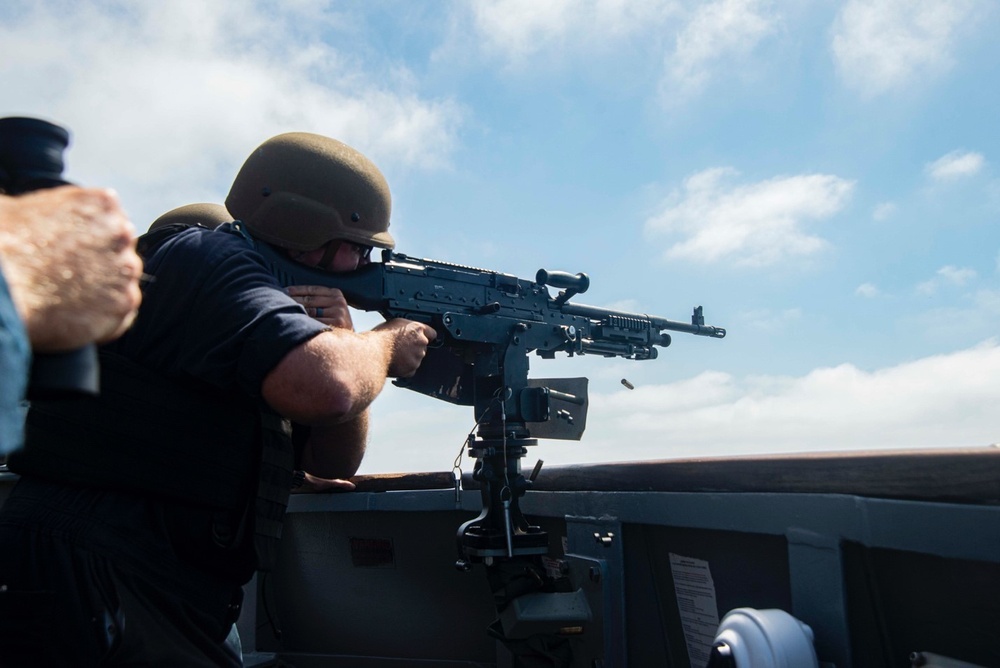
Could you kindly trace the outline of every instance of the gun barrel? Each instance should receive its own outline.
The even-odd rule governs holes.
[[[706,336],[714,338],[724,338],[726,335],[726,328],[708,325],[686,323],[651,317],[651,322],[656,326],[666,330],[679,331],[701,336]]]
[[[723,328],[709,325],[685,323],[647,315],[612,310],[580,304],[566,303],[560,308],[563,312],[572,315],[577,315],[597,320],[613,316],[635,319],[646,319],[655,329],[677,331],[716,338],[724,338],[727,331]]]

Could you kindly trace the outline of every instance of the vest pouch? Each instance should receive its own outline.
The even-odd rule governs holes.
[[[267,409],[261,411],[261,452],[257,493],[254,505],[254,542],[258,570],[270,571],[276,563],[283,519],[288,503],[292,484],[295,455],[292,439],[292,429],[290,421]]]

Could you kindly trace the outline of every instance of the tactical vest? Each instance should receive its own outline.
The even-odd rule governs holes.
[[[294,459],[290,423],[268,409],[241,398],[220,396],[210,388],[168,380],[118,355],[101,352],[101,396],[32,403],[26,420],[25,448],[9,457],[10,470],[61,482],[159,497],[166,501],[201,506],[214,517],[213,539],[222,548],[244,546],[252,530],[258,570],[267,570],[273,565],[292,482]]]

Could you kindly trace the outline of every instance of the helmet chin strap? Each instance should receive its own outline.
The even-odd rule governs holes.
[[[317,265],[318,268],[328,271],[332,271],[330,266],[332,263],[335,256],[343,242],[338,240],[328,242],[325,248],[324,253]]]

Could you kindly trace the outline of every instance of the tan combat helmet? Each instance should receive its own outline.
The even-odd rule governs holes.
[[[337,140],[310,133],[286,133],[265,141],[248,158],[235,179],[226,201],[227,210],[242,223],[253,237],[286,249],[302,251],[314,250],[333,240],[344,240],[367,246],[392,249],[396,243],[388,232],[391,202],[388,184],[379,169],[361,153]]]
[[[209,229],[214,229],[225,222],[231,222],[234,218],[224,206],[211,203],[196,203],[178,207],[161,215],[149,226],[149,231],[173,224],[180,224],[190,226],[200,225]]]

